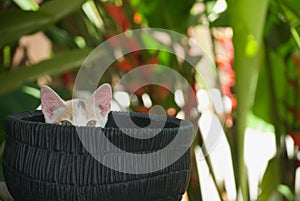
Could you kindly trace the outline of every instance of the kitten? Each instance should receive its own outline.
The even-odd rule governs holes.
[[[50,87],[46,86],[41,86],[41,105],[42,111],[44,115],[46,123],[51,123],[64,125],[68,125],[98,127],[104,127],[107,121],[109,110],[110,112],[112,95],[111,86],[108,84],[104,84],[97,88],[88,100],[80,99],[74,99],[67,101],[63,101]]]

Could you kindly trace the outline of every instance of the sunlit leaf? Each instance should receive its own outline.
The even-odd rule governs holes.
[[[33,0],[12,0],[23,10],[28,10],[26,11],[32,10],[30,11],[35,11],[39,9],[39,5]]]
[[[247,38],[247,43],[245,48],[245,52],[247,56],[251,57],[256,55],[258,51],[258,47],[259,48],[257,40],[251,35],[250,34]]]
[[[11,60],[10,62],[11,56],[11,47],[9,46],[5,46],[3,49],[3,66],[6,67],[10,66]]]
[[[260,186],[261,190],[261,192],[259,196],[258,201],[279,201],[281,200],[281,196],[280,195],[277,191],[277,188],[279,184],[279,176],[280,172],[279,163],[280,160],[278,156],[277,156],[270,160],[264,175]]]
[[[86,42],[84,38],[80,36],[78,36],[74,38],[74,40],[78,47],[82,48],[86,47]]]
[[[103,22],[98,11],[94,2],[95,1],[87,1],[87,2],[83,4],[82,8],[89,20],[98,28],[103,28]]]
[[[289,201],[294,201],[294,199],[295,201],[294,196],[292,192],[288,186],[280,184],[277,188],[278,192],[279,192],[286,197]]]

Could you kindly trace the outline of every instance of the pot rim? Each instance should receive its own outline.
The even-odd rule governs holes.
[[[11,121],[9,120],[17,121],[21,123],[25,123],[29,125],[41,125],[55,127],[61,128],[92,129],[101,129],[105,131],[126,130],[133,130],[133,131],[137,130],[142,131],[140,130],[152,131],[156,132],[160,130],[168,131],[172,132],[170,131],[181,129],[185,130],[186,129],[190,129],[193,127],[192,123],[186,120],[182,119],[174,118],[176,117],[167,116],[166,123],[172,124],[173,126],[172,127],[156,128],[141,128],[143,127],[138,128],[122,127],[123,128],[109,126],[104,128],[98,127],[75,126],[73,125],[62,125],[30,120],[29,118],[39,117],[40,118],[44,118],[41,110],[30,110],[28,111],[20,112],[10,115],[6,118],[6,121]],[[158,121],[160,121],[165,120],[166,116],[162,115],[153,114],[149,114],[133,112],[111,111],[108,116],[117,115],[127,117],[132,117],[136,118],[149,119],[150,115],[151,116],[151,120]],[[110,117],[108,118],[112,118],[114,117]]]

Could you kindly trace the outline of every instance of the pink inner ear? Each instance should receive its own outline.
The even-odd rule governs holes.
[[[52,118],[55,111],[60,108],[64,107],[64,101],[50,88],[46,86],[43,86],[41,89],[41,100],[42,104],[41,106],[43,113],[44,114],[46,118],[50,119]]]
[[[103,84],[93,93],[92,97],[91,97],[93,101],[97,108],[98,107],[101,111],[101,115],[104,116],[110,111],[111,105],[112,93],[111,88],[109,84]]]

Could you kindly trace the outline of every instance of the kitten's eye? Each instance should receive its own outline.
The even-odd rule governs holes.
[[[91,127],[95,127],[96,125],[96,121],[95,120],[91,120],[87,122],[86,126]]]
[[[73,124],[71,122],[66,120],[63,120],[59,123],[62,125],[64,125],[69,126]]]

